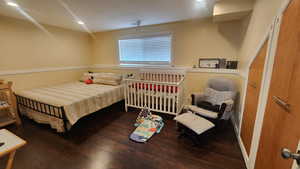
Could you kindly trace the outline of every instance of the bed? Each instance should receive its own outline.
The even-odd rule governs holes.
[[[80,82],[74,82],[48,87],[38,88],[27,90],[15,92],[16,97],[19,110],[22,115],[25,115],[30,118],[39,123],[49,124],[53,128],[57,130],[57,132],[65,132],[81,118],[120,101],[124,99],[123,85],[111,86],[113,85],[91,84],[87,85],[87,84]]]

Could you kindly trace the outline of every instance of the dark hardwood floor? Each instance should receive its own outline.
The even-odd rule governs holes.
[[[13,125],[8,127],[9,130],[28,141],[28,144],[17,152],[14,164],[14,169],[245,169],[244,163],[235,136],[233,128],[230,124],[226,128],[209,135],[204,135],[201,139],[200,145],[195,147],[190,140],[185,138],[177,139],[178,134],[175,123],[171,117],[164,116],[165,121],[165,125],[160,134],[154,135],[146,144],[134,143],[128,139],[129,134],[134,130],[133,124],[137,115],[137,110],[131,110],[127,113],[124,112],[122,103],[118,103],[110,107],[100,111],[80,120],[72,129],[68,134],[63,136],[58,134],[47,125],[40,125],[26,118],[23,118],[23,126],[18,128]],[[0,167],[4,168],[7,157],[0,159]]]

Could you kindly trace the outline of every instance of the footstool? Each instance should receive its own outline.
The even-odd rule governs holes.
[[[180,137],[183,135],[187,135],[191,136],[192,140],[193,140],[194,144],[197,144],[197,137],[208,130],[209,130],[215,127],[215,124],[214,124],[208,120],[193,113],[189,111],[188,112],[177,116],[173,119],[176,121],[180,124],[182,124],[182,125],[195,133],[195,135],[187,134],[190,132],[186,130],[183,131],[179,137]]]

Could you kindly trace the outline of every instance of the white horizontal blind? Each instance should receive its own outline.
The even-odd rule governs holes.
[[[130,39],[125,39],[119,40],[119,53],[120,63],[123,64],[170,64],[171,60],[171,36],[169,35],[164,35],[162,36],[158,36],[146,37]]]

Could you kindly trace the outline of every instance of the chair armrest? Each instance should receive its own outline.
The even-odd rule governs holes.
[[[202,93],[193,93],[191,94],[192,100],[192,105],[196,105],[200,102],[205,100],[205,95]]]
[[[194,113],[205,118],[213,119],[217,119],[218,118],[218,114],[220,113],[212,111],[198,107],[194,105],[188,105],[187,107],[186,105],[186,109],[189,113],[189,111]]]
[[[219,118],[224,120],[228,120],[231,116],[233,109],[234,101],[231,99],[224,101],[221,105],[220,111]]]

